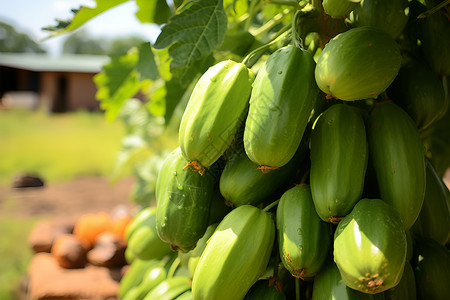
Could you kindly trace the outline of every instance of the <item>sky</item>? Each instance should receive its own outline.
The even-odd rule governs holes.
[[[77,8],[81,5],[95,7],[96,3],[94,0],[0,0],[0,21],[5,22],[15,27],[17,31],[28,34],[33,40],[38,41],[49,36],[46,32],[41,30],[42,27],[46,27],[50,25],[56,25],[55,19],[67,19],[73,16],[71,9]],[[82,28],[86,30],[91,37],[111,38],[120,37],[125,37],[128,35],[138,35],[153,43],[159,33],[159,27],[154,24],[143,24],[139,22],[135,16],[137,9],[135,1],[129,1],[101,14],[85,24]],[[68,35],[66,34],[44,41],[39,44],[52,55],[60,55],[63,42]]]

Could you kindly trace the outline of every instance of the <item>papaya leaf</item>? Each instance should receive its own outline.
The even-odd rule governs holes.
[[[236,21],[243,15],[248,11],[248,1],[244,0],[223,0],[223,5],[228,15],[228,20],[231,21]]]
[[[42,29],[50,32],[50,37],[73,31],[74,30],[80,27],[90,20],[102,13],[129,0],[96,0],[97,5],[94,7],[81,6],[78,10],[72,10],[75,14],[72,20],[57,20],[58,24],[54,26],[49,26]]]
[[[107,120],[113,120],[118,114],[121,108],[127,99],[132,97],[141,89],[141,83],[138,78],[138,74],[135,68],[139,58],[137,50],[121,56],[113,57],[109,63],[103,66],[103,71],[94,76],[94,81],[97,87],[96,97],[101,103],[101,108],[105,110],[105,116]]]
[[[151,48],[151,44],[148,42],[141,44],[138,48],[138,52],[139,56],[136,68],[137,71],[140,75],[141,80],[149,79],[151,80],[155,80],[159,77],[159,73],[158,68],[156,64],[154,55]]]
[[[178,73],[183,75],[188,72],[182,69],[189,69],[200,59],[212,53],[218,47],[222,44],[227,28],[227,17],[224,10],[222,0],[198,0],[189,2],[179,9],[178,13],[170,18],[168,23],[164,26],[154,45],[154,49],[161,49],[169,47],[169,54],[173,59],[170,65],[171,70],[180,69]]]
[[[148,104],[148,108],[152,114],[165,117],[165,123],[168,124],[173,115],[175,109],[183,97],[184,93],[186,92],[186,88],[181,85],[175,78],[171,80],[166,82],[153,93],[150,100]]]
[[[165,0],[136,0],[136,3],[139,9],[136,13],[136,17],[138,18],[141,23],[152,23],[161,24],[166,23],[171,14],[171,10]]]
[[[105,110],[107,119],[112,120],[116,117],[126,100],[136,95],[141,89],[146,88],[149,82],[158,78],[159,74],[150,45],[149,43],[143,43],[140,47],[134,48],[124,55],[112,57],[110,62],[102,67],[104,69],[93,78],[98,90],[96,95],[97,99],[101,101],[101,108]]]

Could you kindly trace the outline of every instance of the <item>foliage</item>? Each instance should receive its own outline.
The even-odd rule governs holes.
[[[45,53],[45,50],[29,37],[26,33],[22,33],[18,31],[12,26],[4,22],[0,22],[0,52],[15,52],[41,53]]]
[[[170,123],[177,128],[179,120],[176,111],[183,111],[193,87],[201,74],[214,64],[227,59],[246,63],[256,73],[262,62],[277,49],[291,42],[311,52],[316,60],[321,51],[331,38],[349,29],[352,25],[347,22],[345,18],[332,18],[323,12],[322,1],[316,0],[181,0],[174,1],[153,0],[134,0],[138,8],[136,16],[140,22],[162,24],[161,31],[154,44],[143,43],[120,55],[112,56],[111,60],[95,78],[98,89],[97,96],[106,112],[107,119],[112,120],[118,116],[127,104],[129,99],[138,95],[153,121],[158,120],[157,133],[151,137],[131,134],[125,138],[120,164],[125,167],[136,165],[137,161],[147,161],[151,155],[162,155],[173,149],[155,149],[150,145],[162,137]],[[46,28],[52,36],[73,31],[103,12],[128,0],[96,0],[96,7],[83,7],[74,10],[73,20],[61,21],[55,26]],[[444,140],[442,126],[437,126],[428,144],[437,149],[443,148],[438,142]],[[415,42],[415,49],[421,45],[416,40],[408,41],[410,33],[405,32],[396,39],[400,45],[410,45]],[[426,17],[438,10],[433,8],[438,1],[419,1],[428,5],[426,14],[420,17]],[[449,151],[437,151],[433,160],[448,163],[443,157]],[[412,22],[420,22],[414,15]],[[407,56],[407,51],[403,51],[402,55]]]

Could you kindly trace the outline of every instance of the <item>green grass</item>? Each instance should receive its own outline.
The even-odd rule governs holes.
[[[101,113],[82,112],[59,114],[47,114],[43,112],[19,111],[0,111],[0,184],[10,184],[15,175],[22,172],[35,172],[42,176],[45,180],[53,182],[61,182],[84,176],[108,176],[112,172],[120,147],[121,140],[124,136],[124,127],[120,121],[107,122]]]
[[[27,242],[28,240],[28,235],[38,219],[25,219],[13,217],[1,217],[0,222],[0,299],[4,300],[15,299],[15,292],[22,277],[25,274],[32,256],[32,251]]]

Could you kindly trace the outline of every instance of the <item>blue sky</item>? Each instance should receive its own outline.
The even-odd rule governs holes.
[[[95,7],[95,0],[0,0],[0,21],[6,22],[16,27],[19,32],[23,32],[28,34],[35,40],[41,40],[49,35],[40,29],[49,25],[56,25],[55,19],[69,19],[72,15],[70,8],[77,8],[81,5]],[[160,29],[154,24],[141,24],[134,15],[137,9],[136,5],[134,1],[129,1],[106,12],[89,21],[83,28],[86,29],[91,36],[105,38],[123,37],[129,35],[139,35],[153,43]],[[52,38],[42,43],[42,46],[48,50],[52,55],[56,55],[60,53],[63,42],[67,35]]]

